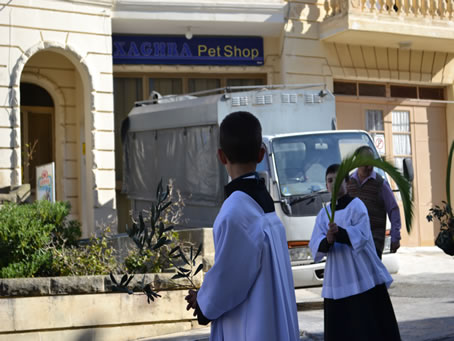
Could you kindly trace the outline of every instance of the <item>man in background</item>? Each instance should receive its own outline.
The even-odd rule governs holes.
[[[382,258],[386,232],[386,215],[388,215],[391,225],[391,253],[395,253],[400,246],[401,233],[400,235],[401,224],[400,211],[397,203],[391,188],[387,181],[381,176],[374,171],[373,166],[363,166],[358,168],[351,176],[347,185],[347,189],[350,196],[360,198],[366,206],[368,211],[372,233],[377,253],[380,259]],[[373,150],[368,146],[360,146],[355,153],[367,156],[375,157]]]

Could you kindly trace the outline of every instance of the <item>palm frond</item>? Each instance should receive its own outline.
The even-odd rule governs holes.
[[[405,220],[407,232],[410,233],[412,228],[413,208],[413,204],[411,196],[411,185],[405,177],[400,173],[398,169],[388,162],[380,159],[375,159],[371,156],[367,155],[355,154],[346,158],[342,161],[338,170],[332,194],[331,203],[331,217],[328,213],[331,222],[334,222],[335,206],[337,199],[338,192],[342,182],[351,171],[359,167],[369,165],[383,170],[392,178],[398,187],[401,195],[404,211]]]
[[[450,187],[451,187],[450,182],[451,184],[450,178],[451,180],[451,171],[452,161],[454,150],[454,140],[451,145],[449,154],[448,159],[447,169],[446,182],[446,186],[447,202],[450,208],[451,206],[452,208],[451,204]]]

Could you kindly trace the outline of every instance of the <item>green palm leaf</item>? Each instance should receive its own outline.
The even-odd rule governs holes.
[[[450,208],[451,206],[450,186],[451,172],[452,161],[454,150],[454,140],[451,145],[449,154],[448,159],[447,169],[446,182],[446,186],[447,202]]]
[[[398,187],[401,195],[404,211],[407,232],[410,233],[412,228],[413,208],[413,204],[411,196],[411,185],[407,179],[399,172],[400,171],[388,162],[380,159],[375,159],[371,156],[367,155],[355,154],[346,158],[342,161],[338,170],[332,194],[331,203],[331,216],[327,211],[330,222],[334,222],[335,206],[337,199],[338,192],[342,182],[351,171],[359,167],[369,165],[384,170],[394,181]]]

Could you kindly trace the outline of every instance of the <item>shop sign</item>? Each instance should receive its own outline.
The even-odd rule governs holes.
[[[37,200],[47,200],[51,202],[55,202],[55,162],[50,163],[39,166],[36,167],[36,180],[37,178],[36,190]]]
[[[113,64],[174,64],[197,65],[239,65],[260,66],[264,64],[263,47],[263,38],[259,37],[194,37],[189,40],[184,37],[178,36],[170,36],[112,35],[113,47]]]

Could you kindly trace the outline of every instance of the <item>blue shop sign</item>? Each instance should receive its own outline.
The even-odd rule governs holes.
[[[174,64],[197,65],[240,65],[259,66],[264,64],[263,49],[263,38],[259,37],[195,37],[189,40],[184,37],[176,36],[145,36],[113,35],[113,64]]]

